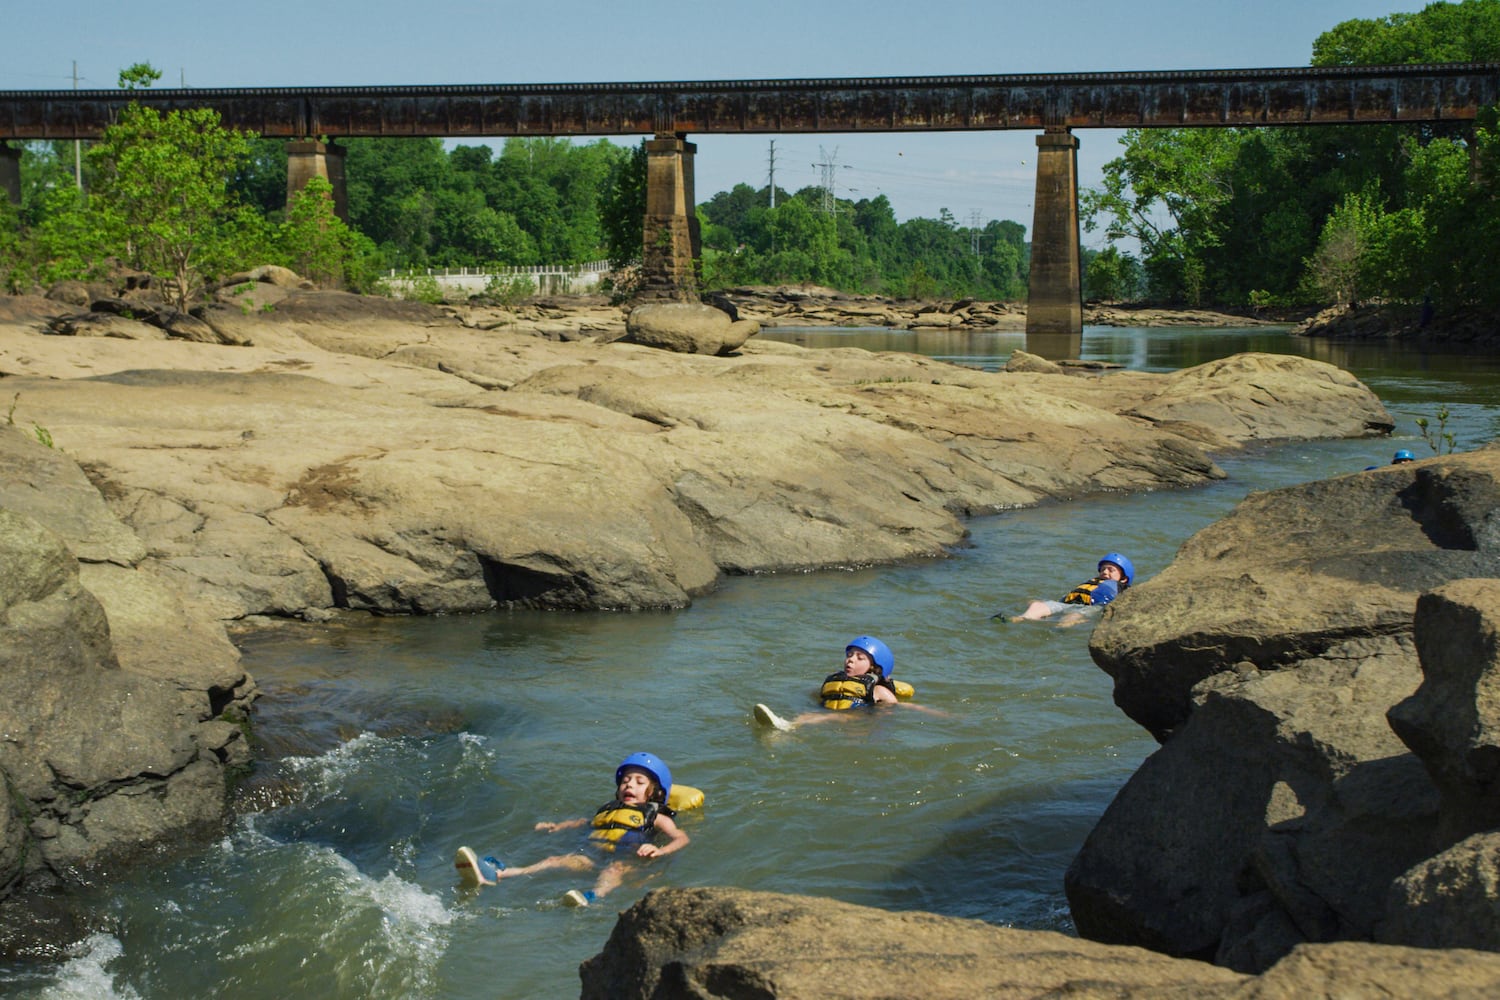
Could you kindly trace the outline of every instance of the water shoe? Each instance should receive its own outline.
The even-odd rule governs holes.
[[[596,901],[596,893],[591,890],[574,890],[566,891],[562,898],[565,905],[572,907],[586,907]]]
[[[492,856],[488,856],[483,859],[478,858],[468,846],[460,846],[455,853],[454,866],[466,886],[473,887],[496,884],[498,880],[497,872],[504,869],[505,865]]]
[[[766,705],[757,703],[754,707],[754,717],[758,723],[783,731],[788,731],[792,729],[791,723],[777,715]]]

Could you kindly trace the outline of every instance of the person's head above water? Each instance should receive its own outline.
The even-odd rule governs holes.
[[[894,655],[888,646],[879,639],[869,636],[859,636],[849,642],[845,648],[845,670],[852,675],[863,673],[873,667],[879,671],[881,678],[890,679],[894,670]]]
[[[1101,558],[1096,568],[1098,573],[1104,574],[1106,567],[1112,566],[1120,572],[1122,587],[1128,587],[1131,583],[1135,574],[1132,561],[1128,557],[1116,552],[1111,552]]]
[[[1391,464],[1400,464],[1415,461],[1415,456],[1409,449],[1401,449],[1395,452]]]
[[[642,802],[649,801],[665,802],[671,791],[672,779],[670,768],[655,755],[647,752],[637,752],[629,755],[619,765],[616,772],[617,794],[622,801],[630,801],[639,795]],[[646,787],[641,789],[641,779],[645,779]]]

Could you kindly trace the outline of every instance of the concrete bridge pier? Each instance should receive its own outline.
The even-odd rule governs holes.
[[[1026,332],[1028,336],[1068,334],[1082,339],[1081,261],[1078,208],[1077,159],[1078,141],[1066,127],[1050,127],[1036,138],[1038,150]]]
[[[701,252],[701,235],[695,209],[693,162],[696,146],[677,135],[666,137],[659,135],[645,143],[647,155],[647,181],[646,206],[643,230],[643,274],[637,298],[698,302]]]
[[[349,220],[344,164],[346,150],[329,142],[314,140],[288,141],[287,200],[289,208],[294,197],[304,189],[312,177],[323,177],[331,184],[335,215],[347,224]]]
[[[0,188],[13,206],[19,207],[21,203],[21,186],[20,165],[21,149],[12,147],[4,141],[0,141]]]

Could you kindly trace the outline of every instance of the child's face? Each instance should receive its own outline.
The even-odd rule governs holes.
[[[653,779],[642,769],[632,767],[626,769],[617,786],[617,798],[624,804],[644,804],[649,801],[656,790],[656,785]]]
[[[1112,580],[1118,582],[1123,582],[1124,576],[1123,572],[1120,567],[1110,562],[1102,563],[1099,574],[1102,578]]]
[[[845,672],[851,676],[860,676],[870,671],[875,666],[871,657],[865,650],[854,647],[846,648],[845,661]]]

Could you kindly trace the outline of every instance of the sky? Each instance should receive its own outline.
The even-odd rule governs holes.
[[[1315,37],[1344,21],[1423,9],[1427,0],[1029,0],[674,0],[465,1],[456,0],[260,1],[246,5],[184,0],[78,0],[65,6],[10,0],[0,22],[0,90],[72,89],[79,88],[115,88],[120,69],[146,61],[164,73],[156,87],[221,87],[665,81],[952,75],[1307,66]],[[885,194],[900,220],[950,211],[961,226],[1008,218],[1032,229],[1035,131],[757,136],[689,135],[696,144],[696,197],[701,202],[741,182],[764,187],[774,139],[777,186],[790,192],[822,183],[821,163],[832,162],[836,196],[853,200]],[[1099,186],[1104,164],[1121,153],[1118,130],[1078,129],[1080,187]],[[462,141],[499,148],[504,138]],[[1103,246],[1101,234],[1084,234],[1085,245]]]

